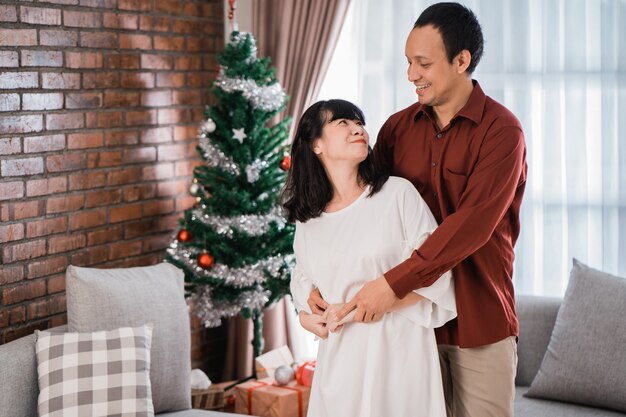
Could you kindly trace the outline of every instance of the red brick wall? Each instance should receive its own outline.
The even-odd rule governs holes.
[[[68,265],[115,267],[146,265],[160,261],[182,211],[194,202],[187,192],[193,167],[197,160],[195,136],[209,97],[208,91],[216,63],[216,53],[223,45],[223,0],[33,0],[29,1],[1,1],[0,8],[0,344],[40,329],[65,323],[64,271]]]

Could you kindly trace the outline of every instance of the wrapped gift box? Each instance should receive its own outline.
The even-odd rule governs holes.
[[[275,349],[258,356],[255,360],[256,375],[258,379],[265,378],[274,378],[274,373],[277,368],[283,365],[290,366],[294,363],[294,359],[290,349],[286,346],[282,346],[282,347]]]
[[[252,415],[262,417],[306,417],[310,392],[310,388],[305,386],[298,385],[293,381],[287,385],[283,386],[275,385],[275,381],[269,377],[261,380],[251,380],[235,386],[235,413]]]

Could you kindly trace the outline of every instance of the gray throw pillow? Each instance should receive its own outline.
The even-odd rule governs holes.
[[[69,266],[66,275],[68,327],[69,332],[88,332],[116,329],[122,327],[138,327],[146,323],[153,323],[150,377],[152,388],[152,398],[155,412],[183,410],[191,408],[190,383],[191,364],[190,359],[190,330],[188,309],[184,296],[184,275],[182,271],[171,264],[163,263],[154,266],[116,269],[100,269]]]
[[[563,302],[559,310],[548,347],[539,370],[526,396],[564,401],[612,409],[626,412],[626,394],[624,380],[626,373],[626,280],[591,268],[574,259],[574,263]]]

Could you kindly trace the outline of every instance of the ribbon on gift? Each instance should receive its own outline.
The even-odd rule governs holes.
[[[302,390],[295,387],[286,386],[282,386],[274,382],[271,386],[297,392],[298,404],[298,417],[303,417],[303,405]],[[248,415],[252,415],[252,393],[256,390],[263,387],[270,386],[270,384],[260,381],[255,381],[258,385],[251,387],[247,388],[248,408]]]
[[[298,384],[311,387],[312,378],[304,378],[305,374],[305,369],[312,372],[316,366],[316,361],[309,361],[305,362],[297,368],[295,377]]]

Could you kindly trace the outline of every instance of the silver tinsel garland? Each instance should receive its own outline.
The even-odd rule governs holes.
[[[240,174],[240,171],[238,166],[231,158],[226,155],[213,144],[209,138],[205,137],[199,137],[199,146],[204,153],[204,157],[210,166],[217,166],[229,173],[236,176]]]
[[[197,220],[210,227],[218,233],[232,238],[234,228],[254,237],[267,233],[271,222],[275,222],[280,230],[285,227],[286,221],[279,207],[273,207],[266,215],[244,215],[228,217],[216,216],[211,216],[203,212],[206,207],[193,209],[191,220],[195,221]]]
[[[272,278],[279,279],[288,279],[290,276],[289,268],[282,268],[285,264],[291,267],[295,262],[295,257],[291,254],[274,256],[260,260],[255,263],[239,268],[232,268],[223,264],[214,264],[210,269],[206,270],[197,265],[195,259],[191,259],[191,255],[196,255],[201,251],[197,248],[186,248],[178,245],[178,241],[173,241],[170,245],[168,252],[173,259],[184,265],[196,275],[201,278],[211,278],[223,280],[226,285],[236,288],[248,287],[257,284],[263,283],[267,280],[266,271]]]
[[[215,81],[215,84],[227,93],[237,91],[241,92],[246,99],[251,102],[252,106],[268,112],[276,110],[282,106],[286,99],[286,94],[282,89],[281,85],[277,82],[268,86],[260,86],[253,80],[240,77],[233,78],[226,76],[224,68],[220,67],[219,75]]]
[[[221,319],[236,316],[245,308],[249,309],[250,311],[261,310],[269,300],[270,292],[259,287],[255,290],[247,291],[241,293],[234,302],[227,303],[225,302],[215,302],[211,296],[211,286],[198,286],[197,291],[191,298],[195,306],[194,309],[195,314],[200,318],[205,327],[218,327],[221,323]]]
[[[237,45],[242,44],[245,40],[248,35],[250,36],[251,46],[250,53],[245,61],[248,64],[255,61],[257,58],[257,53],[258,51],[255,38],[250,34],[246,32],[239,32],[231,35],[231,39],[230,42]]]
[[[257,181],[260,177],[261,171],[269,166],[268,162],[264,160],[257,159],[246,167],[247,182],[252,183]]]

